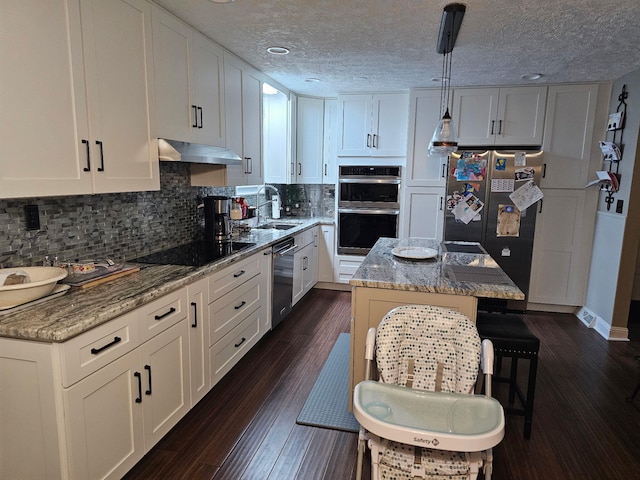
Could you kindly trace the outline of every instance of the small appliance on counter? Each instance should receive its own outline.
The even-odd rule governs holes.
[[[206,240],[216,242],[227,242],[231,240],[232,236],[231,211],[231,198],[224,196],[206,196],[204,200],[205,230],[205,236]]]

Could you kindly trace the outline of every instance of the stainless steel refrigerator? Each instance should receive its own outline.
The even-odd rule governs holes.
[[[444,234],[445,241],[472,241],[480,243],[521,290],[528,296],[536,215],[539,201],[520,211],[509,195],[526,185],[531,186],[531,180],[539,187],[542,173],[543,152],[539,150],[470,150],[460,149],[449,157]],[[522,301],[510,300],[506,302],[490,303],[485,301],[485,306],[497,309],[503,308],[521,311],[526,310],[526,299]],[[465,208],[466,214],[461,212],[468,204],[479,213],[472,213],[471,209]]]

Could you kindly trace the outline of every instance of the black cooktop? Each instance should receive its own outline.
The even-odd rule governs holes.
[[[173,265],[202,266],[211,263],[255,245],[255,243],[237,242],[226,242],[222,243],[200,240],[161,251],[130,260],[133,263]]]

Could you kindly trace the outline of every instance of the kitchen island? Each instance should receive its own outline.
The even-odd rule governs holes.
[[[478,243],[462,242],[438,242],[434,240],[414,238],[405,239],[381,238],[375,244],[349,282],[352,288],[351,351],[350,379],[351,389],[365,377],[365,363],[364,356],[366,335],[369,327],[377,327],[384,315],[397,306],[408,304],[436,305],[459,311],[475,322],[478,298],[510,299],[521,300],[525,298],[523,293],[502,270],[492,257]],[[392,251],[407,257],[396,256]],[[427,256],[433,258],[415,258]]]

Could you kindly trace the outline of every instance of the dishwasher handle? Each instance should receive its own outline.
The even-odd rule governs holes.
[[[276,256],[283,256],[290,252],[295,250],[297,247],[296,243],[292,245],[280,250],[274,251],[273,255]]]

